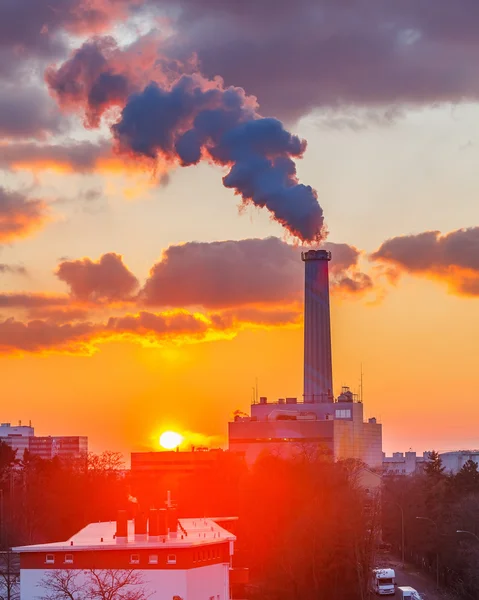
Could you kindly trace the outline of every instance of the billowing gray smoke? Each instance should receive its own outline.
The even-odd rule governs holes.
[[[313,189],[298,182],[295,164],[291,157],[301,157],[306,147],[306,142],[285,130],[281,122],[275,119],[258,117],[255,106],[241,88],[206,87],[204,78],[194,75],[184,75],[169,90],[151,82],[142,92],[130,96],[122,112],[121,120],[112,128],[121,149],[152,158],[162,155],[168,158],[178,159],[183,166],[195,165],[202,159],[208,159],[218,164],[231,167],[223,180],[224,185],[235,190],[245,201],[268,209],[277,221],[284,225],[290,232],[304,241],[320,240],[323,223],[323,213]]]
[[[245,203],[267,208],[275,220],[304,242],[318,242],[323,236],[323,212],[318,202],[316,190],[298,182],[294,158],[301,158],[306,148],[306,142],[286,131],[279,120],[259,116],[256,98],[247,96],[242,88],[224,88],[220,78],[210,81],[198,74],[184,74],[172,80],[155,76],[155,80],[144,87],[139,85],[138,69],[128,68],[128,52],[112,48],[111,39],[106,45],[97,39],[84,45],[58,70],[50,68],[46,74],[50,89],[64,108],[81,107],[85,111],[88,126],[98,126],[101,115],[111,106],[122,107],[121,119],[111,127],[120,152],[157,159],[162,158],[186,167],[205,159],[230,169],[223,179],[224,185],[240,195]]]

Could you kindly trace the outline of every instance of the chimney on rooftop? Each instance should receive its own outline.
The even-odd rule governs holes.
[[[305,263],[304,331],[304,402],[315,403],[326,403],[332,401],[333,396],[330,319],[329,284],[328,263],[331,259],[331,252],[324,250],[310,250],[301,254],[302,259]]]
[[[168,510],[163,508],[158,510],[158,535],[161,537],[166,537],[168,534],[167,511]]]
[[[150,509],[149,513],[148,526],[148,540],[153,542],[154,541],[159,541],[159,515],[157,509]]]
[[[119,510],[117,514],[117,525],[116,532],[115,536],[117,544],[127,543],[128,539],[127,538],[128,527],[127,514],[127,510]]]
[[[170,538],[176,538],[178,529],[178,522],[177,509],[173,507],[167,508],[167,514],[168,530]]]
[[[138,542],[142,542],[147,540],[147,518],[145,514],[140,510],[138,510],[135,517],[134,523],[134,527],[135,541]]]

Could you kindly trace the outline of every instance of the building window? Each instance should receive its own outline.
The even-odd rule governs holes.
[[[168,554],[167,557],[167,563],[170,564],[176,564],[176,555],[172,554]]]
[[[149,564],[158,564],[158,555],[154,554],[150,554],[152,555],[149,555]]]
[[[139,554],[131,554],[130,557],[130,564],[139,564],[140,560]]]
[[[45,562],[48,564],[54,564],[55,560],[54,555],[52,554],[48,554],[47,553]]]
[[[64,563],[69,564],[73,563],[73,554],[66,554],[64,559]]]
[[[351,409],[337,409],[335,412],[335,418],[338,419],[350,419],[351,417]]]

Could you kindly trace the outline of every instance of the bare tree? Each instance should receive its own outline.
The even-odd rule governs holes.
[[[109,569],[101,570],[91,569],[89,570],[55,570],[48,573],[39,584],[46,592],[39,599],[44,600],[147,600],[151,595],[146,592],[142,575],[137,571],[131,570]]]
[[[92,600],[147,600],[151,594],[147,594],[144,587],[144,580],[142,576],[139,572],[132,570],[113,570],[89,570],[89,577],[90,581],[87,585],[87,597]]]
[[[39,585],[46,591],[41,597],[41,600],[84,600],[85,596],[84,591],[84,572],[77,570],[53,570],[43,577]]]
[[[19,600],[20,596],[19,591],[19,566],[18,555],[14,554],[11,550],[8,550],[0,553],[0,600]]]

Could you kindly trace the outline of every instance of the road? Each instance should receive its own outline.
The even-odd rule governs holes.
[[[401,566],[401,561],[392,556],[388,556],[381,562],[381,566],[386,566],[394,569],[396,573],[397,586],[410,586],[417,590],[423,600],[455,600],[453,596],[446,592],[436,590],[435,581],[422,573],[415,567],[409,564],[403,569]]]

